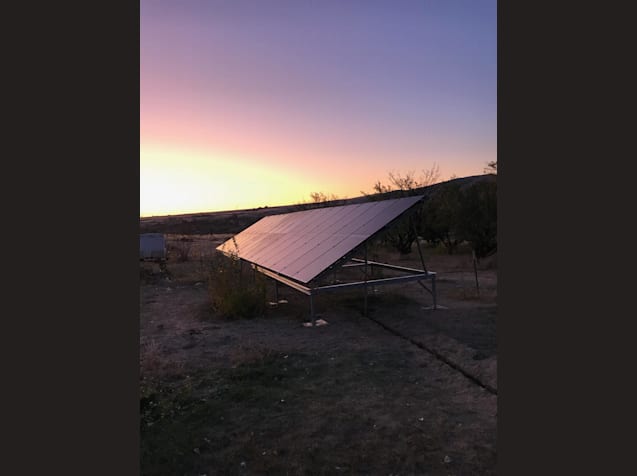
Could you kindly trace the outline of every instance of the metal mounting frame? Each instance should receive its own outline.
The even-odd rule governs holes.
[[[276,297],[278,301],[278,290],[276,283],[281,283],[309,297],[311,324],[315,325],[316,320],[313,296],[355,288],[365,288],[365,314],[367,314],[367,289],[371,286],[379,286],[410,282],[416,282],[433,296],[433,310],[437,309],[436,284],[436,273],[422,269],[412,268],[358,258],[352,258],[341,267],[348,267],[365,266],[365,276],[363,280],[335,284],[321,285],[305,285],[266,268],[250,263],[255,270],[275,280],[275,288]],[[401,276],[368,279],[367,269],[372,266],[407,273]],[[423,280],[431,280],[431,290],[423,284]]]
[[[347,289],[364,288],[364,314],[367,315],[367,300],[368,288],[385,285],[409,282],[416,282],[433,297],[433,309],[437,309],[436,284],[436,273],[427,270],[424,261],[419,239],[417,237],[416,241],[422,269],[412,268],[369,260],[367,254],[368,242],[395,223],[401,216],[408,215],[414,205],[424,198],[423,196],[414,196],[400,199],[396,199],[385,202],[387,206],[391,201],[393,206],[401,199],[404,207],[404,200],[408,200],[408,208],[397,213],[395,209],[392,218],[365,237],[362,243],[350,250],[346,254],[312,277],[308,281],[302,280],[303,276],[294,274],[284,275],[283,270],[277,271],[250,261],[254,258],[250,253],[260,245],[258,239],[256,244],[252,244],[247,259],[242,257],[243,253],[235,255],[243,263],[244,261],[253,269],[274,280],[275,284],[275,297],[278,303],[278,287],[277,283],[281,283],[309,297],[311,324],[315,326],[314,296]],[[338,268],[346,268],[360,266],[364,267],[363,280],[323,285],[317,284],[330,273],[335,273]],[[403,275],[383,278],[369,278],[368,271],[369,267],[377,267],[389,269],[396,272],[404,273]],[[285,253],[283,245],[277,242],[274,246],[279,254]],[[227,255],[232,254],[224,249],[229,240],[216,249]],[[431,290],[422,282],[426,280],[431,280]],[[352,206],[334,207],[340,210],[351,209]],[[355,253],[360,254],[364,251],[363,259],[355,257]],[[361,230],[368,226],[361,223]],[[238,248],[233,236],[234,247]],[[285,214],[280,217],[288,216],[292,214]],[[292,237],[298,242],[298,237]],[[295,212],[300,214],[305,212]]]

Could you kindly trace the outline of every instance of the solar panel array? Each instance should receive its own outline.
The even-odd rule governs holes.
[[[349,205],[323,208],[270,216],[265,217],[216,248],[226,254],[235,253],[240,258],[303,283],[309,282],[385,226],[421,200],[422,196],[403,198]]]

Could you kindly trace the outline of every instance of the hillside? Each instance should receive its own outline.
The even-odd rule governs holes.
[[[306,203],[302,204],[216,212],[161,216],[145,217],[140,218],[140,233],[193,234],[214,234],[237,233],[254,223],[265,216],[304,210],[313,208],[361,203],[373,200],[396,198],[405,193],[400,190],[379,194],[373,194],[346,199],[319,203]],[[458,183],[463,188],[482,181],[496,181],[496,175],[479,175],[475,176],[459,178],[410,191],[410,194],[421,194],[427,197],[437,193],[441,186],[451,183]]]

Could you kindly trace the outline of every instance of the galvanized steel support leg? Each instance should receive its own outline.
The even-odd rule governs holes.
[[[422,266],[423,271],[427,271],[423,255],[421,248],[420,241],[416,232],[416,240],[417,248]]]
[[[437,308],[436,289],[436,275],[432,276],[432,287],[433,305],[433,309],[436,310]]]
[[[365,290],[364,297],[364,316],[367,317],[368,313],[368,299],[367,286],[365,286],[364,289]]]
[[[312,294],[309,295],[310,303],[310,311],[311,323],[314,328],[315,325],[315,316],[314,309],[313,298]]]
[[[477,262],[477,258],[475,252],[475,250],[472,250],[473,265],[474,269],[475,277],[476,288],[478,297],[480,296],[479,282],[478,279]]]
[[[367,248],[367,243],[365,243],[365,255],[364,276],[364,283],[365,281],[364,290],[364,316],[367,317],[368,313],[368,297],[367,276],[368,263]]]

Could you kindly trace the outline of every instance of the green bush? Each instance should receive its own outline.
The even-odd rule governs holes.
[[[249,318],[261,316],[266,310],[266,292],[265,277],[252,269],[247,264],[242,265],[241,261],[235,253],[228,257],[219,253],[213,260],[212,268],[209,275],[208,284],[209,293],[212,309],[224,318]]]

